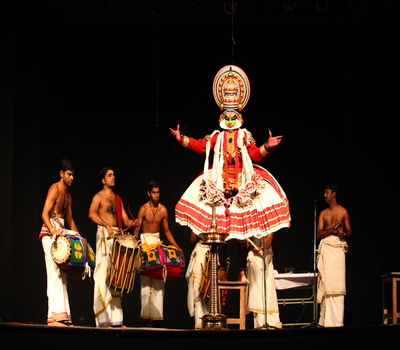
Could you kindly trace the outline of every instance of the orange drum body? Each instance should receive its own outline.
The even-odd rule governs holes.
[[[142,264],[142,257],[139,243],[132,235],[126,234],[119,234],[114,240],[111,260],[107,274],[107,283],[110,288],[119,292],[128,293],[133,289],[136,272],[140,272]]]

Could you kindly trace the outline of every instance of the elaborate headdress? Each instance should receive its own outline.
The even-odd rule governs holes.
[[[220,116],[219,121],[221,128],[226,128],[224,121],[224,113],[228,110],[234,111],[237,113],[238,119],[237,127],[239,127],[244,123],[241,114],[239,113],[246,105],[249,99],[250,93],[250,84],[246,74],[242,69],[234,65],[227,65],[219,70],[214,78],[213,89],[214,98],[217,104],[223,112]]]

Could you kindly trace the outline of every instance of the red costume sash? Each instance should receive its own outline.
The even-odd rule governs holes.
[[[120,196],[116,194],[114,194],[115,196],[116,209],[117,223],[119,229],[122,229],[122,201]]]

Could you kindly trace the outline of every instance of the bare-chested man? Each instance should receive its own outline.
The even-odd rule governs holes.
[[[72,184],[74,177],[74,168],[71,162],[66,159],[60,160],[60,180],[49,187],[42,213],[43,226],[39,235],[39,239],[41,239],[45,257],[46,270],[47,276],[47,287],[48,305],[47,324],[50,326],[65,326],[72,325],[70,309],[67,288],[67,278],[65,272],[59,269],[58,265],[53,260],[51,254],[51,247],[55,237],[62,234],[65,222],[72,231],[79,232],[73,219],[72,212],[72,199],[68,189]]]
[[[110,261],[113,245],[113,238],[124,226],[131,227],[137,224],[137,220],[129,218],[124,208],[121,198],[114,193],[113,189],[115,185],[115,175],[113,170],[109,167],[105,167],[100,172],[100,178],[104,188],[94,196],[91,203],[89,211],[89,217],[93,222],[97,224],[96,243],[96,265],[94,273],[94,308],[96,327],[123,327],[123,321],[122,300],[123,294],[114,290],[110,289],[106,283],[107,271]]]
[[[147,194],[151,199],[140,207],[138,215],[138,227],[135,228],[135,235],[138,239],[140,233],[141,244],[146,243],[150,245],[160,242],[160,228],[162,227],[165,235],[168,241],[179,250],[182,251],[171,232],[169,228],[168,219],[168,212],[166,207],[159,202],[160,192],[160,186],[156,181],[149,182]],[[164,281],[151,278],[142,275],[140,276],[141,284],[141,317],[145,319],[147,326],[152,326],[154,320],[163,320]]]
[[[346,208],[338,204],[337,199],[338,188],[334,185],[328,185],[324,192],[324,198],[329,207],[321,212],[319,216],[317,230],[317,237],[321,239],[318,251],[318,266],[319,274],[317,296],[317,300],[320,304],[320,314],[319,325],[325,327],[342,327],[344,324],[344,297],[346,293],[345,268],[345,254],[348,249],[346,238],[351,236],[352,232],[349,214]]]

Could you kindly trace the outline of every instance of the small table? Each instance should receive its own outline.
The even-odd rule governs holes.
[[[240,291],[239,300],[239,318],[227,318],[227,324],[238,324],[240,330],[244,330],[246,321],[246,295],[247,283],[243,282],[235,281],[218,281],[218,290],[219,300],[221,297],[221,290],[230,290],[235,289]],[[219,303],[219,311],[222,312],[222,307]]]
[[[398,309],[398,291],[397,286],[400,279],[400,272],[392,272],[381,276],[382,284],[382,294],[383,316],[383,325],[389,324],[389,320],[392,320],[391,324],[397,324],[400,317],[400,313]]]
[[[275,274],[274,278],[275,280],[275,286],[277,290],[291,289],[296,288],[309,288],[313,285],[314,273],[310,272],[305,273],[291,273],[279,274]]]
[[[313,304],[313,321],[309,323],[288,323],[282,324],[286,326],[303,325],[307,325],[315,323],[317,318],[316,284],[313,283],[318,273],[308,272],[304,273],[293,273],[275,274],[274,278],[275,282],[275,286],[276,290],[287,290],[292,289],[296,290],[307,289],[311,289],[311,293],[309,297],[289,298],[278,298],[278,304],[283,306],[297,304],[303,305],[308,304]]]

